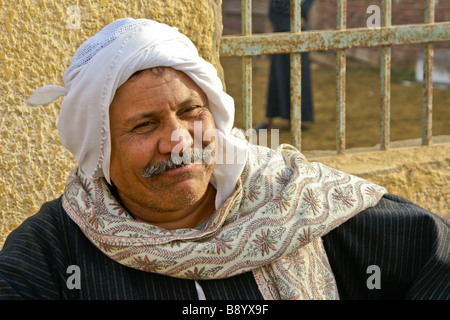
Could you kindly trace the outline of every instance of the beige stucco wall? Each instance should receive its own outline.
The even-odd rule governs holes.
[[[26,217],[37,212],[43,202],[53,199],[61,194],[68,172],[74,166],[74,159],[60,144],[56,124],[61,98],[55,102],[45,106],[32,107],[23,102],[33,89],[44,85],[53,84],[62,85],[62,76],[78,46],[85,40],[113,20],[124,17],[149,18],[175,26],[189,37],[197,46],[201,55],[216,66],[221,74],[218,52],[218,41],[222,32],[221,15],[221,0],[140,0],[126,1],[103,0],[99,1],[81,0],[67,1],[45,0],[0,0],[0,179],[0,249],[8,233],[18,226]]]
[[[450,218],[450,136],[433,137],[434,144],[427,146],[421,146],[419,140],[402,141],[392,144],[392,148],[386,151],[380,151],[378,147],[372,148],[348,150],[345,155],[331,155],[327,152],[316,151],[305,153],[310,161],[319,161],[329,166],[361,177],[385,187],[389,193],[395,194],[404,197],[425,208],[449,220]]]

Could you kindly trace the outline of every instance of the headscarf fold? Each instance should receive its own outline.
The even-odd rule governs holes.
[[[64,74],[63,80],[65,87],[51,85],[38,88],[29,98],[27,102],[35,105],[48,103],[61,96],[66,95],[62,103],[58,123],[58,128],[61,142],[75,157],[82,172],[89,179],[104,177],[110,183],[110,163],[111,145],[109,121],[109,107],[118,88],[129,79],[131,75],[137,71],[155,67],[170,67],[184,72],[204,91],[209,101],[209,105],[215,121],[220,149],[225,145],[232,147],[235,152],[241,154],[241,159],[246,157],[247,151],[242,142],[230,134],[234,120],[234,100],[223,91],[223,85],[217,74],[217,70],[209,63],[199,56],[197,49],[189,39],[175,28],[152,20],[126,18],[114,21],[81,45],[76,52],[70,65]],[[216,207],[230,195],[243,168],[245,161],[215,165],[211,181],[217,190]]]

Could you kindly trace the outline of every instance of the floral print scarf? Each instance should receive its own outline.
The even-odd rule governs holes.
[[[104,178],[89,180],[76,168],[70,174],[63,196],[63,206],[67,213],[94,245],[112,259],[124,265],[140,270],[180,278],[198,280],[224,278],[251,271],[262,294],[265,299],[339,299],[336,283],[320,237],[360,212],[375,205],[386,191],[384,188],[357,177],[335,170],[316,162],[308,162],[300,152],[288,145],[282,145],[276,150],[249,145],[248,159],[234,191],[217,209],[201,229],[187,229],[167,230],[134,219],[112,194]]]

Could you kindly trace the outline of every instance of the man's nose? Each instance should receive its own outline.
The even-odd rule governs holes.
[[[190,132],[188,127],[183,125],[182,121],[171,120],[166,123],[163,131],[161,135],[158,147],[159,154],[166,154],[175,153],[180,154],[193,146],[193,138]]]

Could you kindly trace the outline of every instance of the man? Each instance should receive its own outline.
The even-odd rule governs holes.
[[[78,49],[70,66],[64,74],[65,87],[46,86],[36,90],[28,102],[35,104],[46,103],[61,95],[65,95],[58,123],[62,143],[76,156],[78,166],[70,173],[63,196],[43,205],[42,209],[10,234],[0,254],[0,297],[34,299],[360,299],[387,298],[449,299],[449,226],[447,222],[403,199],[386,193],[382,187],[316,163],[310,163],[293,147],[284,144],[275,150],[249,144],[238,131],[232,130],[234,101],[225,93],[213,67],[199,57],[194,45],[174,28],[148,20],[120,19],[107,26]]]

